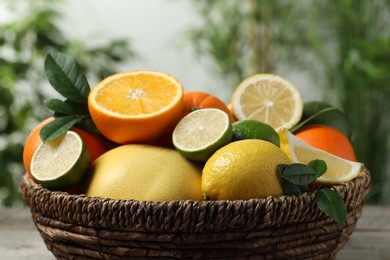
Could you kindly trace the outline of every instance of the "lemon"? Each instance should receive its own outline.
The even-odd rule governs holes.
[[[280,177],[277,170],[278,164],[288,164],[290,161],[286,154],[277,146],[269,142],[256,139],[249,139],[233,142],[223,147],[213,154],[205,164],[202,174],[202,191],[205,197],[215,200],[229,200],[259,198],[264,198],[270,196],[278,196],[283,194]]]
[[[233,140],[256,139],[268,141],[278,146],[279,146],[279,136],[277,132],[269,125],[260,121],[256,120],[251,120],[247,119],[249,120],[244,120],[238,121],[232,124],[233,134]]]
[[[313,160],[318,159],[324,160],[327,165],[327,170],[324,175],[323,175],[317,179],[316,183],[326,185],[340,184],[351,180],[358,176],[361,172],[362,164],[357,162],[349,161],[319,149],[311,146],[304,141],[296,137],[286,129],[281,129],[279,132],[281,145],[280,146],[283,151],[295,162],[306,164]]]
[[[289,129],[296,125],[301,119],[303,108],[303,103],[301,95],[298,89],[290,82],[279,76],[271,74],[256,74],[241,82],[234,92],[232,98],[232,107],[234,115],[238,120],[253,119],[267,123],[277,130],[283,127]]]
[[[172,140],[175,147],[180,152],[186,157],[191,160],[204,162],[217,150],[223,146],[231,142],[233,134],[229,116],[221,110],[213,108],[197,109],[190,113],[182,119],[180,121],[175,128],[172,136]]]
[[[80,136],[75,132],[71,131],[67,131],[67,133],[53,140],[41,144],[34,153],[31,163],[31,173],[38,183],[45,187],[52,189],[60,189],[69,188],[79,184],[87,171],[89,163],[89,157],[88,152],[84,143]]]
[[[109,151],[98,158],[92,165],[88,177],[85,182],[86,196],[93,196],[116,199],[131,199],[147,201],[195,200],[202,200],[201,183],[201,168],[197,165],[186,159],[177,150],[148,145],[138,144],[129,144],[120,146]]]

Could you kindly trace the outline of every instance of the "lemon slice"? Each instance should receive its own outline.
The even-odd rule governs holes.
[[[297,88],[291,83],[280,76],[269,74],[256,74],[242,81],[236,89],[232,97],[232,107],[234,115],[240,120],[249,119],[255,119],[267,123],[277,130],[283,127],[289,129],[290,129],[298,123],[301,118],[303,109],[303,103],[301,95]]]
[[[232,127],[228,115],[220,109],[208,108],[206,109],[202,109],[196,110],[190,113],[182,119],[180,121],[175,128],[172,137],[173,144],[177,150],[190,160],[204,162],[217,150],[231,141],[233,136]]]
[[[43,143],[39,146],[32,157],[31,168],[31,173],[38,183],[47,188],[52,189],[63,189],[73,187],[80,182],[87,170],[89,162],[89,157],[88,152],[84,143],[80,136],[76,133],[72,131],[68,131],[67,133],[51,141]]]
[[[324,160],[327,165],[327,170],[324,175],[318,178],[316,182],[320,184],[328,185],[339,184],[350,181],[359,175],[363,164],[361,163],[351,161],[341,158],[319,149],[311,146],[304,141],[296,137],[286,129],[282,129],[279,131],[280,141],[280,147],[290,158],[294,162],[306,164],[313,160],[318,159]]]

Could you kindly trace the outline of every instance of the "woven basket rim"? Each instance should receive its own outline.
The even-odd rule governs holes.
[[[82,195],[71,195],[65,192],[49,190],[34,182],[26,174],[22,180],[22,194],[32,213],[36,213],[48,218],[79,225],[113,230],[125,230],[170,231],[191,232],[195,231],[216,232],[227,229],[228,230],[260,229],[266,227],[276,227],[289,224],[326,219],[331,220],[315,205],[314,193],[307,193],[297,196],[290,196],[268,197],[264,199],[236,200],[232,201],[224,200],[195,201],[187,200],[179,201],[157,202],[130,200],[116,200],[107,198],[89,197]],[[364,167],[359,176],[345,184],[332,186],[344,199],[348,210],[352,209],[363,203],[364,197],[369,193],[371,176],[368,170]],[[163,221],[165,228],[161,227]]]

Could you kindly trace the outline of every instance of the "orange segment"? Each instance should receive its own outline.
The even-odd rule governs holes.
[[[108,139],[121,144],[127,143],[152,141],[161,136],[180,113],[183,105],[183,86],[173,77],[164,73],[153,71],[134,71],[115,74],[105,79],[91,90],[88,101],[91,115],[94,122],[98,128]]]

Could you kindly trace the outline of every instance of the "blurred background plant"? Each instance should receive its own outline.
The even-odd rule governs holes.
[[[187,30],[186,35],[192,44],[195,52],[200,57],[208,59],[212,62],[214,71],[227,80],[230,87],[234,89],[241,80],[254,73],[280,72],[284,76],[287,72],[303,70],[308,72],[314,83],[312,91],[321,90],[323,101],[338,107],[345,112],[353,133],[351,138],[356,151],[358,160],[364,162],[372,174],[372,189],[368,202],[373,203],[390,203],[390,122],[388,118],[390,113],[390,0],[371,0],[289,1],[255,0],[239,1],[209,0],[211,1],[192,1],[194,9],[202,19],[202,24]]]
[[[126,61],[136,58],[136,54],[130,45],[128,40],[120,39],[115,39],[98,46],[87,45],[79,41],[67,38],[58,25],[62,17],[60,10],[65,1],[61,0],[26,0],[20,1],[8,0],[2,2],[2,8],[6,8],[10,16],[10,21],[0,23],[0,166],[0,206],[14,206],[23,205],[19,191],[20,179],[24,172],[22,161],[22,153],[24,141],[30,130],[40,121],[49,116],[42,102],[54,93],[48,93],[46,77],[43,70],[43,60],[47,53],[54,50],[69,53],[75,57],[89,77],[95,79],[100,79],[115,72],[118,65]]]
[[[330,1],[316,1],[311,14],[313,23],[317,20],[317,25],[310,28],[310,42],[314,48],[319,67],[323,74],[323,83],[324,97],[330,92],[336,103],[346,114],[353,132],[352,138],[358,159],[364,163],[372,173],[372,188],[368,202],[390,204],[390,122],[389,118],[390,110],[390,0],[374,0],[370,1],[360,0],[332,0]]]
[[[305,42],[301,37],[302,33],[305,28],[305,21],[297,18],[297,14],[303,12],[302,7],[293,1],[250,0],[237,2],[237,1],[210,0],[212,1],[192,1],[193,5],[202,22],[199,26],[188,29],[185,33],[185,38],[193,44],[194,51],[199,57],[208,59],[212,62],[214,71],[226,79],[226,86],[233,90],[242,79],[259,72],[267,73],[279,71],[286,62],[290,60],[290,64],[302,62],[302,54],[305,47]]]

